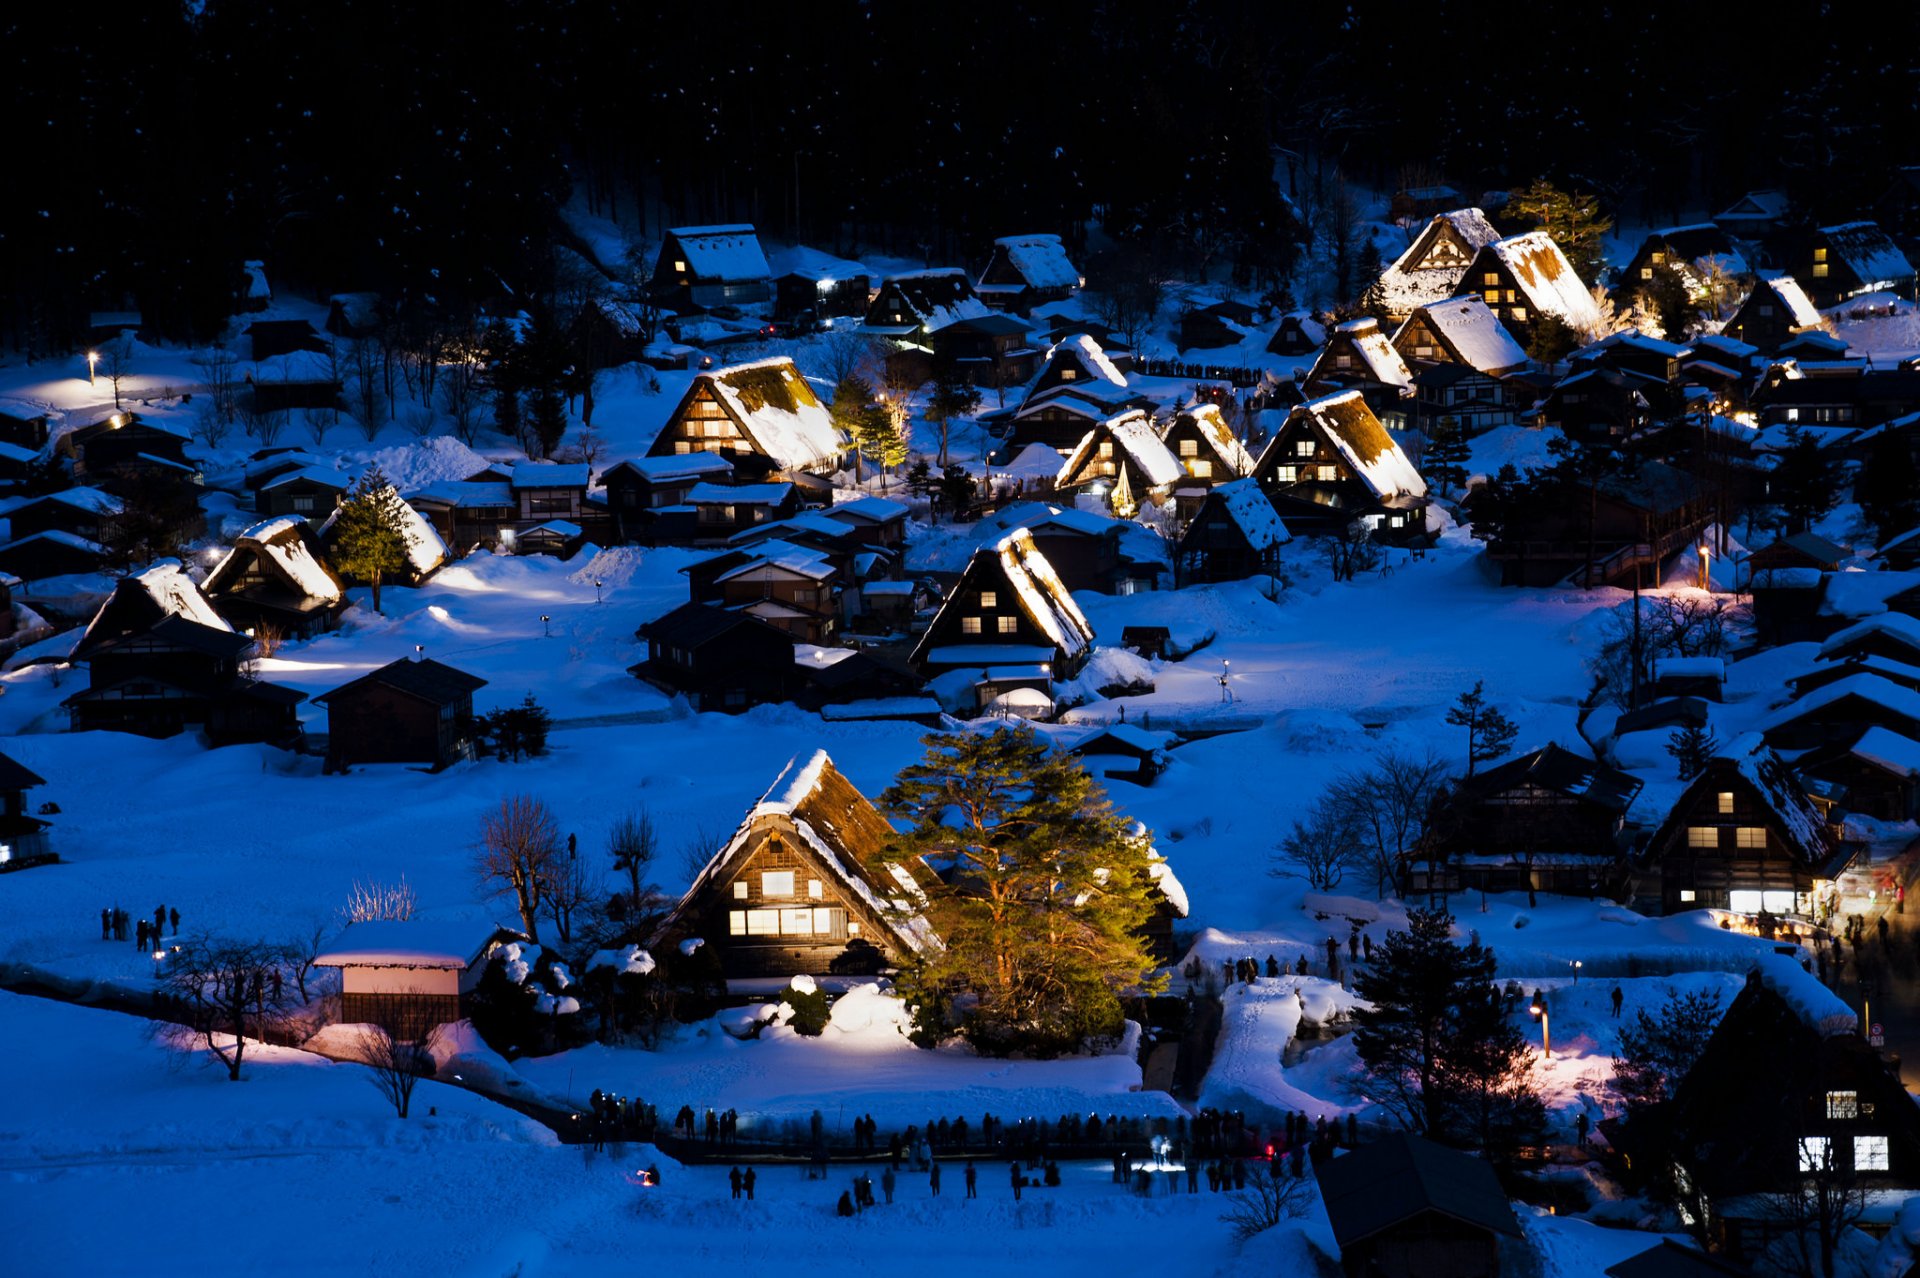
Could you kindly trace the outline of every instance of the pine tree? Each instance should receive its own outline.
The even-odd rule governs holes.
[[[1874,440],[1854,483],[1854,495],[1866,520],[1875,528],[1880,543],[1920,525],[1920,467],[1916,467],[1912,446],[1898,432],[1883,432]]]
[[[936,481],[937,491],[948,511],[955,519],[964,514],[972,504],[976,489],[974,477],[964,466],[956,463],[946,466]]]
[[[1772,490],[1784,512],[1788,533],[1805,532],[1812,523],[1830,512],[1839,500],[1840,469],[1816,438],[1796,426],[1785,431],[1785,447],[1779,454],[1779,463],[1772,473]]]
[[[1557,363],[1581,345],[1581,335],[1557,315],[1537,314],[1529,328],[1525,349],[1530,358],[1544,364]]]
[[[1652,267],[1652,277],[1634,285],[1633,296],[1635,307],[1656,317],[1660,331],[1648,335],[1674,342],[1684,342],[1689,331],[1700,318],[1700,309],[1693,299],[1685,282],[1673,267],[1666,265]]]
[[[1590,284],[1596,281],[1605,266],[1604,237],[1613,227],[1613,221],[1600,213],[1596,198],[1590,195],[1563,192],[1543,176],[1526,189],[1510,192],[1506,211],[1513,215],[1530,219],[1554,240],[1582,280]]]
[[[529,396],[527,425],[542,457],[551,457],[565,434],[567,423],[565,400],[557,383],[548,383],[536,387]]]
[[[1689,724],[1670,733],[1665,750],[1675,760],[1678,778],[1682,781],[1690,781],[1704,769],[1716,750],[1718,743],[1705,726]]]
[[[1495,984],[1495,956],[1475,937],[1463,946],[1452,939],[1453,920],[1445,911],[1408,911],[1408,930],[1390,932],[1355,981],[1356,992],[1365,1002],[1356,1014],[1355,1049],[1383,1104],[1406,1125],[1438,1140],[1507,1154],[1539,1128],[1545,1115],[1531,1084],[1527,1045],[1521,1033],[1506,1020]]]
[[[1155,992],[1164,985],[1141,931],[1153,909],[1147,838],[1134,832],[1080,765],[1025,728],[936,735],[925,738],[925,758],[907,767],[882,797],[888,813],[911,824],[898,852],[926,858],[942,875],[926,887],[925,914],[944,947],[917,960],[905,978],[912,990],[942,1009],[955,991],[973,997],[958,1026],[981,1052],[1048,1055],[1075,1050],[1087,1036],[1116,1033],[1122,1021],[1120,997]]]
[[[876,409],[874,388],[868,380],[857,373],[849,372],[835,386],[829,408],[829,415],[836,429],[852,443],[855,460],[855,483],[860,482],[859,461],[869,453],[863,438],[872,427]]]
[[[1468,476],[1468,463],[1470,459],[1470,444],[1458,418],[1447,414],[1437,419],[1423,459],[1423,470],[1438,486],[1442,495],[1465,486]]]
[[[411,522],[400,497],[377,464],[369,468],[340,507],[333,521],[331,555],[334,567],[343,574],[369,584],[374,611],[381,612],[380,594],[383,579],[389,574],[402,572],[409,566],[407,535]]]
[[[923,417],[937,426],[940,440],[936,463],[944,468],[949,462],[949,437],[952,420],[970,415],[980,407],[981,393],[963,374],[952,358],[936,358],[933,364],[932,388]]]
[[[1445,722],[1453,726],[1463,727],[1467,730],[1468,756],[1467,776],[1472,777],[1477,764],[1499,758],[1507,753],[1518,734],[1518,727],[1499,710],[1488,703],[1484,693],[1484,681],[1477,681],[1472,689],[1460,695],[1455,704],[1445,715]]]

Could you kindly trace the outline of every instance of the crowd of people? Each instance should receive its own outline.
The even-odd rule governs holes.
[[[154,909],[151,921],[144,917],[134,918],[117,905],[102,908],[100,912],[101,940],[124,943],[131,939],[138,951],[145,952],[158,948],[169,934],[167,929],[170,923],[172,938],[179,936],[180,914],[177,908],[169,908],[163,904]]]

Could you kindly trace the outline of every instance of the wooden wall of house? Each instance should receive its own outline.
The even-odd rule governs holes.
[[[1491,1232],[1429,1210],[1394,1225],[1365,1240],[1341,1250],[1341,1268],[1351,1278],[1492,1278],[1500,1272],[1498,1237]]]
[[[749,835],[752,845],[708,891],[690,916],[682,919],[680,931],[703,938],[718,953],[724,973],[731,978],[828,975],[856,939],[885,950],[887,935],[863,902],[855,898],[836,874],[817,865],[810,849],[803,855],[800,837],[786,821],[767,821]],[[766,875],[791,874],[792,893],[768,895]],[[808,933],[789,932],[790,912],[807,911]],[[782,929],[774,934],[756,933],[751,929],[771,925]]]
[[[444,715],[441,708],[381,684],[366,684],[327,699],[329,760],[333,767],[367,763],[425,763],[440,767],[454,760],[460,722],[471,716],[471,698]]]
[[[1729,909],[1731,890],[1810,892],[1813,881],[1811,870],[1784,839],[1773,815],[1738,780],[1728,780],[1700,789],[1688,804],[1683,819],[1676,813],[1668,846],[1652,849],[1659,874],[1661,902],[1665,913],[1704,908]],[[1712,848],[1690,846],[1689,829],[1710,827],[1716,831]],[[1740,829],[1763,831],[1763,835],[1750,836],[1758,846],[1740,848]],[[1720,794],[1732,795],[1732,811],[1720,812]]]

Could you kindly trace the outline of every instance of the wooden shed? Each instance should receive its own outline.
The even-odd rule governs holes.
[[[1450,1149],[1411,1134],[1393,1134],[1323,1163],[1317,1170],[1322,1199],[1340,1251],[1341,1269],[1350,1278],[1493,1278],[1501,1272],[1502,1239],[1522,1238],[1520,1226],[1491,1166],[1475,1156]]]
[[[524,936],[496,925],[421,921],[376,920],[349,924],[314,960],[314,966],[339,970],[341,979],[339,1023],[380,1025],[397,1041],[418,1042],[436,1026],[465,1017],[467,998],[476,986],[495,947]]]
[[[378,763],[426,764],[436,771],[471,755],[473,735],[472,694],[487,681],[428,658],[400,659],[313,699],[328,708],[328,770],[337,772],[355,764]]]

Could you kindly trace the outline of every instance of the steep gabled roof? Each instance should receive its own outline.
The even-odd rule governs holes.
[[[1519,756],[1476,775],[1468,784],[1479,794],[1497,794],[1526,783],[1581,798],[1613,811],[1626,812],[1644,785],[1638,777],[1594,760],[1577,755],[1551,742],[1544,747]]]
[[[314,698],[315,704],[324,704],[344,692],[374,685],[385,686],[438,706],[453,705],[488,683],[484,680],[429,658],[401,658]]]
[[[1080,275],[1067,255],[1059,235],[1033,234],[998,238],[995,242],[996,255],[1004,257],[1029,287],[1039,290],[1070,289],[1079,287]]]
[[[1545,231],[1536,231],[1493,242],[1482,249],[1499,260],[1513,277],[1534,311],[1557,316],[1577,332],[1585,333],[1599,327],[1600,313],[1586,283],[1582,281],[1555,241]]]
[[[1310,382],[1320,378],[1322,365],[1337,358],[1335,351],[1348,344],[1359,357],[1373,381],[1400,387],[1404,393],[1411,393],[1412,373],[1386,333],[1372,317],[1361,317],[1338,325],[1333,336],[1309,378]],[[1331,371],[1328,375],[1337,378],[1342,370],[1329,364]]]
[[[1436,337],[1457,362],[1484,373],[1499,374],[1525,366],[1529,359],[1525,351],[1477,295],[1466,294],[1419,308],[1401,327],[1400,333],[1422,316]],[[1400,335],[1396,332],[1393,344],[1398,348]]]
[[[789,821],[818,862],[887,925],[903,949],[917,954],[938,951],[941,943],[919,909],[920,889],[908,864],[886,864],[883,858],[895,832],[863,794],[835,768],[826,751],[816,751],[804,761],[796,755],[746,814],[734,834],[700,872],[662,926],[669,933],[725,871],[748,850],[755,827],[769,821]]]
[[[1103,421],[1087,432],[1059,470],[1056,482],[1063,486],[1094,479],[1099,476],[1081,474],[1098,443],[1108,437],[1141,469],[1150,486],[1158,488],[1177,482],[1186,473],[1159,435],[1154,432],[1151,420],[1143,410],[1137,409]]]
[[[162,559],[117,583],[114,591],[88,625],[73,649],[76,658],[124,634],[147,629],[166,617],[179,616],[213,630],[232,633],[232,628],[215,610],[197,585],[187,576],[180,560]]]
[[[1373,1237],[1391,1227],[1428,1211],[1492,1232],[1519,1238],[1521,1228],[1490,1164],[1472,1155],[1455,1151],[1413,1135],[1401,1133],[1385,1136],[1325,1162],[1317,1170],[1323,1202],[1337,1242],[1344,1249]]]
[[[1890,287],[1914,278],[1914,267],[1881,227],[1870,221],[1858,221],[1819,228],[1834,256],[1846,264],[1865,287]]]
[[[1904,647],[1920,653],[1920,620],[1903,613],[1887,612],[1868,617],[1829,636],[1822,644],[1817,655],[1821,660],[1831,660],[1842,656],[1859,640],[1873,634],[1882,634]]]
[[[1360,481],[1379,499],[1397,495],[1424,496],[1427,490],[1423,479],[1385,427],[1376,418],[1359,391],[1346,391],[1313,399],[1293,408],[1288,421],[1305,420],[1335,447]],[[1268,456],[1279,457],[1274,451],[1287,429],[1283,426],[1263,452],[1259,469],[1265,473]]]
[[[266,520],[251,526],[236,538],[235,544],[205,581],[205,593],[212,596],[235,588],[234,579],[249,560],[257,561],[268,574],[279,578],[283,587],[298,597],[332,602],[343,598],[343,586],[322,560],[318,539],[307,519],[293,515]]]
[[[790,358],[780,357],[699,373],[682,408],[701,385],[707,385],[754,448],[781,469],[792,470],[837,463],[842,451],[840,437],[826,408]]]
[[[1476,251],[1500,237],[1480,208],[1462,208],[1436,215],[1398,258],[1382,273],[1377,286],[1378,295],[1389,313],[1408,314],[1413,308],[1451,297]],[[1443,232],[1443,225],[1451,228],[1465,244],[1465,259],[1443,266],[1421,266]]]
[[[696,648],[740,626],[761,627],[791,644],[791,635],[755,617],[701,602],[690,602],[681,605],[639,627],[637,634],[640,638],[676,647]]]
[[[941,614],[964,596],[970,580],[984,563],[996,562],[1023,614],[1065,657],[1073,658],[1093,645],[1094,631],[1054,569],[1037,547],[1030,530],[1018,527],[991,544],[975,551],[958,583],[942,603]],[[939,629],[938,616],[916,646],[912,661],[918,662]]]
[[[1212,451],[1217,462],[1231,475],[1245,476],[1251,473],[1255,461],[1222,416],[1218,407],[1210,403],[1198,403],[1171,418],[1161,434],[1163,440],[1171,438],[1175,430],[1183,425],[1191,425]]]
[[[1782,839],[1802,864],[1817,871],[1825,869],[1833,858],[1833,842],[1823,818],[1786,762],[1767,744],[1759,733],[1747,733],[1722,748],[1709,762],[1709,766],[1691,781],[1656,831],[1648,846],[1657,849],[1678,835],[1678,827],[1685,822],[1703,795],[1717,791],[1728,766],[1747,784],[1780,831]]]
[[[865,277],[870,274],[867,267],[861,263],[806,246],[797,245],[775,251],[770,259],[772,273],[777,277],[799,276],[818,282],[839,282]]]
[[[1215,486],[1208,495],[1205,503],[1215,506],[1244,536],[1250,548],[1261,550],[1289,542],[1291,535],[1258,481],[1252,478],[1244,478]]]
[[[691,274],[699,279],[721,282],[741,282],[767,279],[771,273],[754,227],[749,224],[724,225],[670,228],[668,232],[679,243]]]
[[[879,331],[923,329],[930,334],[961,320],[986,318],[991,312],[976,294],[971,280],[961,268],[953,266],[886,276],[867,316],[867,327]],[[882,313],[878,309],[890,287],[895,288],[905,311],[915,322],[895,325],[890,322],[891,312]]]
[[[1777,710],[1762,722],[1762,731],[1770,732],[1814,714],[1842,700],[1854,698],[1882,708],[1906,720],[1920,725],[1920,693],[1876,674],[1861,673],[1846,676],[1812,690]]]
[[[44,779],[9,756],[0,753],[0,792],[20,791],[45,784]]]
[[[1796,328],[1817,329],[1822,326],[1822,318],[1801,286],[1790,274],[1774,273],[1761,279],[1755,290],[1757,294],[1762,288],[1770,292],[1778,304],[1785,309],[1790,325]]]

